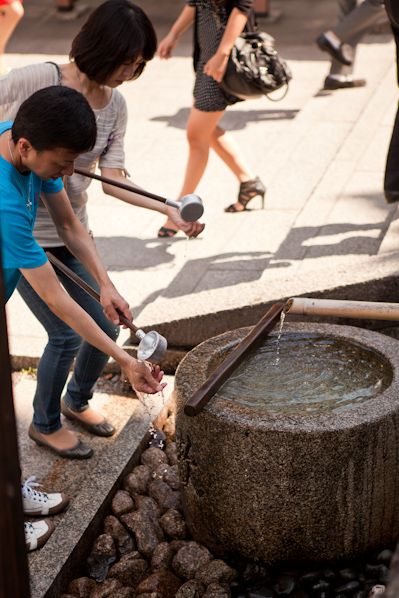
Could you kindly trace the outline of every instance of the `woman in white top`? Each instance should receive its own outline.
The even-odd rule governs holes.
[[[93,171],[97,163],[104,176],[127,183],[124,168],[124,136],[126,131],[127,113],[125,100],[116,88],[124,82],[135,79],[142,73],[147,61],[153,58],[156,50],[156,34],[150,21],[141,9],[127,0],[107,0],[90,14],[86,22],[73,41],[69,63],[60,65],[52,63],[36,64],[13,70],[0,80],[0,122],[13,119],[21,103],[38,89],[59,84],[75,89],[84,95],[93,109],[97,120],[97,141],[92,151],[81,156],[76,162],[77,166]],[[63,450],[70,449],[76,445],[76,437],[61,426],[60,410],[68,417],[80,421],[91,433],[102,436],[111,436],[116,429],[89,405],[95,385],[107,362],[108,356],[87,343],[53,314],[23,277],[18,286],[18,290],[29,307],[46,329],[49,339],[38,367],[34,409],[33,426],[46,445],[63,457]],[[39,245],[48,250],[93,287],[98,289],[97,284],[84,267],[61,242],[52,221],[43,204],[38,209],[34,234]],[[103,184],[104,192],[133,205],[145,207],[164,213],[190,237],[195,237],[202,231],[204,224],[184,222],[176,209],[158,202],[112,186]],[[115,340],[119,331],[104,315],[100,305],[61,273],[56,272],[65,288],[76,301],[85,308],[107,334]],[[74,211],[89,230],[86,208],[89,179],[74,173],[67,181],[67,192]],[[61,400],[61,396],[74,360],[73,375]],[[87,446],[87,458],[93,451]],[[39,444],[36,433],[34,440]]]

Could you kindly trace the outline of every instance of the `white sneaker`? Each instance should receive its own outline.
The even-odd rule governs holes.
[[[24,523],[25,529],[25,541],[27,550],[30,551],[34,550],[44,545],[54,531],[54,524],[50,520],[46,519],[37,522],[31,523],[30,522]]]
[[[23,511],[25,515],[34,516],[53,515],[60,512],[69,502],[69,497],[63,493],[53,493],[49,494],[35,490],[33,487],[37,487],[41,485],[35,482],[35,476],[32,476],[22,484],[21,483],[23,507]]]

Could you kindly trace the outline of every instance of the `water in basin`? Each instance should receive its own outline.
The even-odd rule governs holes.
[[[245,360],[218,392],[218,396],[227,400],[250,406],[260,411],[275,413],[314,413],[335,412],[349,409],[371,400],[380,394],[390,385],[392,378],[392,371],[389,363],[375,351],[344,339],[299,333],[282,334],[279,349],[279,359],[276,361],[277,336],[269,336],[262,345]]]

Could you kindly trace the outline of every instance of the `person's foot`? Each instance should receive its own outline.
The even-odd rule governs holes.
[[[23,511],[25,515],[34,516],[53,515],[59,513],[66,507],[69,502],[69,497],[63,493],[49,493],[49,494],[35,490],[33,487],[37,487],[41,485],[35,482],[35,476],[30,476],[21,486],[22,493]]]
[[[351,77],[337,76],[328,75],[325,80],[323,89],[326,90],[349,89],[353,88],[364,87],[367,83],[365,79],[352,79]]]
[[[95,435],[105,437],[112,436],[116,430],[112,424],[106,420],[104,416],[90,407],[83,411],[79,412],[74,411],[69,408],[61,398],[61,413],[68,418],[79,422],[90,432]]]
[[[49,538],[53,532],[55,528],[53,523],[49,519],[45,519],[33,523],[29,522],[24,523],[25,531],[25,542],[27,550],[30,551],[37,549],[44,545]]]
[[[168,219],[163,227],[160,228],[158,232],[158,237],[161,238],[169,238],[175,236],[178,231],[178,230],[173,222],[169,219]]]
[[[94,451],[88,446],[79,440],[77,440],[75,436],[68,431],[62,428],[51,434],[43,434],[34,429],[32,422],[28,431],[29,437],[40,446],[46,447],[50,449],[58,455],[64,458],[77,459],[85,459],[91,457]]]
[[[344,43],[331,32],[325,32],[316,39],[316,43],[320,50],[328,52],[332,57],[340,62],[345,65],[350,66],[353,61],[353,50],[351,46]]]

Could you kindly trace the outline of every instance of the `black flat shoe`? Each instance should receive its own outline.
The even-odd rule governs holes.
[[[328,90],[347,89],[353,88],[364,87],[367,83],[365,79],[354,79],[341,81],[328,76],[327,76],[324,83],[324,90]]]
[[[43,437],[40,433],[35,430],[31,422],[28,432],[29,437],[34,441],[37,445],[46,447],[50,449],[55,453],[60,456],[64,458],[73,459],[85,459],[90,458],[93,454],[93,450],[88,446],[79,440],[75,446],[69,449],[62,450],[55,447]]]
[[[115,427],[109,422],[104,418],[103,421],[97,424],[91,424],[86,422],[79,418],[79,413],[73,411],[67,407],[61,398],[61,413],[68,418],[72,420],[78,421],[84,428],[94,435],[104,437],[109,437],[113,435],[116,431]]]
[[[353,50],[349,44],[341,43],[337,50],[333,45],[323,33],[316,39],[316,43],[320,50],[327,52],[334,58],[343,64],[349,66],[353,63]]]

